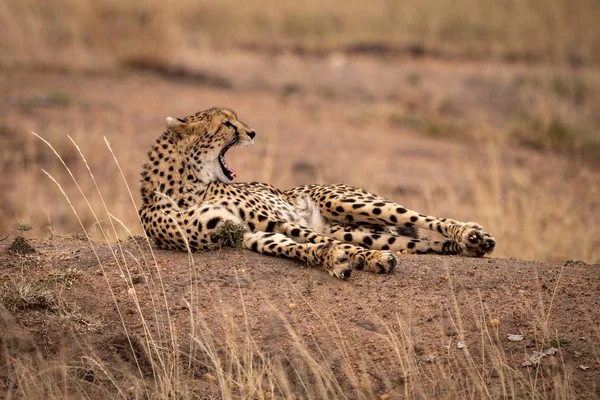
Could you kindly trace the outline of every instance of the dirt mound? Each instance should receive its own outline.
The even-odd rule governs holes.
[[[3,356],[1,371],[5,392],[28,396],[65,390],[95,398],[121,393],[131,395],[262,398],[279,397],[416,397],[481,395],[494,397],[510,391],[512,396],[569,397],[594,397],[600,395],[599,337],[595,311],[600,303],[600,266],[576,263],[546,264],[508,259],[475,259],[441,256],[402,256],[397,270],[390,276],[356,272],[347,283],[295,262],[232,249],[190,255],[149,248],[142,238],[110,245],[94,243],[94,249],[77,239],[32,240],[37,253],[25,257],[7,251],[8,244],[0,244],[0,285],[3,305],[0,322]],[[46,308],[10,306],[36,296],[44,296]],[[522,366],[536,354],[548,353],[532,366]],[[60,366],[66,371],[62,378],[47,366]]]

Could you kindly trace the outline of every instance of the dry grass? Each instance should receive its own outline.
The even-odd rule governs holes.
[[[79,283],[79,270],[57,268],[37,282],[23,274],[0,286],[2,303],[13,314],[38,309],[51,314],[83,355],[77,360],[46,361],[40,352],[23,354],[4,352],[0,365],[8,398],[189,398],[206,393],[198,379],[215,385],[213,398],[375,398],[381,394],[369,375],[359,373],[348,357],[351,342],[326,315],[313,314],[341,356],[336,366],[328,364],[320,350],[273,308],[293,342],[287,359],[260,350],[248,326],[242,290],[238,299],[245,323],[239,324],[225,308],[206,310],[194,297],[203,287],[190,256],[190,296],[187,304],[191,334],[178,332],[170,319],[173,307],[166,298],[159,265],[154,261],[150,243],[140,245],[132,263],[114,240],[141,233],[135,205],[128,183],[134,187],[144,151],[138,151],[139,133],[129,117],[102,104],[98,115],[87,118],[88,101],[61,88],[29,96],[16,107],[24,113],[41,111],[36,122],[3,115],[0,128],[1,165],[15,177],[4,176],[3,204],[18,205],[9,209],[0,203],[0,228],[8,231],[17,219],[31,223],[37,236],[44,225],[75,231],[95,250],[93,237],[111,243],[112,263],[118,268],[135,305],[143,335],[133,334],[108,278],[107,282],[124,335],[118,347],[131,363],[105,358],[79,333],[93,331],[104,324],[62,299],[62,292]],[[520,60],[595,65],[600,59],[599,2],[588,0],[579,2],[530,0],[509,2],[431,0],[405,3],[385,0],[337,2],[217,2],[180,0],[168,3],[152,0],[132,2],[59,0],[51,4],[40,0],[6,0],[0,6],[0,67],[7,71],[19,67],[98,71],[148,63],[161,66],[177,64],[207,50],[237,47],[277,53],[283,49],[320,54],[331,50],[386,55],[406,52],[452,58]],[[594,162],[600,153],[597,112],[600,102],[598,75],[592,70],[528,71],[511,76],[509,86],[464,79],[464,86],[439,89],[453,78],[438,80],[418,69],[404,72],[404,85],[395,92],[369,88],[356,90],[320,83],[313,73],[308,84],[273,83],[266,79],[253,87],[226,75],[226,87],[243,90],[273,88],[283,103],[307,91],[304,119],[323,118],[310,98],[311,90],[331,101],[360,93],[380,103],[359,102],[347,125],[372,125],[380,119],[386,122],[373,130],[408,124],[426,136],[476,141],[486,163],[455,160],[464,178],[459,189],[452,183],[422,182],[415,191],[389,185],[392,179],[375,180],[369,167],[356,169],[351,182],[431,214],[481,222],[500,242],[496,255],[524,259],[563,261],[572,257],[596,263],[600,260],[600,186]],[[446,313],[458,340],[475,333],[481,338],[477,358],[468,346],[460,351],[450,346],[444,362],[428,363],[412,331],[414,321],[399,318],[382,324],[387,328],[376,338],[387,344],[385,351],[394,355],[403,372],[398,378],[405,398],[573,398],[578,392],[573,384],[573,373],[558,359],[551,372],[513,368],[495,330],[487,325],[492,312],[481,302],[478,310],[465,309],[459,299]],[[327,179],[327,169],[310,163],[280,168],[272,136],[261,159],[251,163],[266,181],[289,187],[300,168],[319,182]],[[541,349],[560,337],[546,329],[556,304],[540,302],[525,311],[537,317],[536,326],[542,327],[536,349]],[[104,145],[103,135],[113,130],[121,134],[110,139],[120,160],[131,149],[124,172]],[[61,164],[38,139],[27,132],[41,127],[63,159]],[[518,100],[518,109],[495,112],[507,102],[494,103],[498,99]],[[151,306],[140,303],[135,292],[142,287],[151,294]],[[543,150],[519,157],[515,143]],[[474,91],[482,96],[456,101],[453,96]],[[221,316],[219,325],[206,325],[208,315]],[[557,150],[573,157],[564,160],[554,155]],[[109,267],[98,257],[98,267],[102,273]],[[305,284],[308,297],[314,293],[312,282]],[[472,106],[475,114],[455,114]],[[44,167],[52,181],[38,170]]]
[[[263,144],[260,157],[250,155],[239,170],[244,172],[257,171],[252,179],[262,180],[284,188],[303,183],[341,181],[364,187],[409,207],[429,214],[479,222],[496,236],[499,244],[494,256],[534,260],[559,261],[575,258],[592,263],[600,261],[599,229],[596,223],[600,218],[598,203],[600,184],[593,164],[575,158],[562,160],[551,153],[522,152],[502,144],[502,140],[493,140],[486,146],[477,145],[477,157],[454,158],[447,167],[453,172],[449,182],[436,178],[435,173],[429,174],[416,185],[406,185],[405,179],[399,179],[392,169],[373,180],[372,172],[384,167],[374,161],[365,168],[344,169],[344,158],[331,159],[327,168],[314,163],[323,161],[316,157],[307,156],[306,161],[311,177],[299,182],[306,172],[286,158],[286,150],[273,149],[274,144]],[[65,187],[87,230],[96,238],[103,239],[103,230],[111,241],[142,233],[136,226],[137,216],[124,188],[113,183],[120,180],[120,174],[103,142],[103,131],[112,131],[113,115],[108,115],[105,121],[86,132],[86,124],[76,115],[71,127],[54,127],[50,125],[44,135],[50,137],[81,186],[80,194],[39,140],[26,132],[8,131],[3,139],[6,145],[15,150],[4,153],[6,169],[14,171],[21,178],[17,181],[6,175],[3,179],[11,190],[5,194],[6,204],[0,225],[7,234],[16,220],[34,225],[33,237],[47,235],[45,227],[50,226],[60,231],[76,232],[79,228],[68,206],[60,197],[53,184],[41,173],[40,168],[46,169]],[[123,149],[134,148],[135,130],[126,123],[111,140],[118,154],[128,159],[125,171],[127,182],[137,191],[137,171],[144,161],[144,148],[128,153]],[[98,183],[114,215],[134,230],[130,233],[122,226],[117,226],[114,235],[109,218],[95,218],[94,213],[101,215],[104,208],[100,197],[88,195],[97,191],[94,182],[86,178],[88,173],[75,147],[64,134],[71,129],[74,138],[89,155],[89,165],[100,173]],[[355,155],[370,154],[363,149],[353,150]],[[377,119],[376,114],[368,117],[368,124]],[[323,127],[323,135],[327,135],[327,127]],[[94,214],[88,209],[88,200]]]
[[[157,102],[153,97],[170,97],[181,89],[174,77],[194,88],[218,87],[231,94],[223,105],[240,107],[253,101],[243,93],[268,93],[276,103],[266,104],[278,113],[253,120],[264,124],[265,156],[245,164],[243,169],[263,171],[251,177],[286,188],[302,183],[297,176],[311,176],[313,180],[346,182],[367,188],[420,211],[482,222],[499,240],[498,255],[540,260],[562,260],[574,257],[597,263],[598,184],[595,170],[600,159],[600,77],[594,64],[599,53],[598,2],[586,0],[574,7],[564,0],[547,3],[540,0],[498,2],[462,0],[460,6],[447,0],[432,0],[407,3],[379,0],[369,4],[358,1],[321,3],[207,2],[142,0],[133,4],[108,0],[93,2],[62,0],[51,5],[37,0],[9,0],[0,5],[2,67],[8,73],[2,83],[7,93],[0,121],[0,165],[9,173],[0,178],[5,187],[0,204],[0,234],[5,236],[17,220],[34,225],[34,235],[43,236],[47,225],[68,232],[78,228],[71,212],[39,170],[41,166],[61,181],[60,167],[28,131],[36,131],[54,143],[86,193],[96,191],[66,133],[87,151],[103,148],[102,136],[107,135],[119,153],[127,153],[126,179],[134,186],[150,136],[159,133],[165,112],[195,112],[196,102],[214,101],[189,94],[185,100]],[[418,192],[405,193],[389,187],[403,180],[395,176],[373,181],[370,175],[377,165],[370,150],[365,152],[371,164],[352,169],[349,176],[329,174],[306,150],[307,160],[290,165],[279,154],[293,149],[273,149],[279,129],[317,130],[327,136],[325,108],[356,135],[388,133],[388,140],[395,140],[395,131],[408,129],[429,138],[489,144],[496,164],[485,171],[467,159],[455,171],[470,177],[459,184],[421,183]],[[170,87],[134,98],[141,89],[134,81],[145,76],[138,71],[122,92],[110,84],[115,96],[96,96],[103,84],[80,89],[65,78],[48,89],[33,91],[10,81],[15,66],[61,68],[71,71],[117,69],[124,65],[149,68],[169,76]],[[390,46],[413,46],[456,57],[540,59],[540,64],[465,63],[458,68],[454,61],[416,63],[383,57],[343,56],[337,51],[324,57],[305,57],[274,53],[266,56],[226,50],[243,46],[254,50],[280,47],[320,50],[359,48],[366,43],[384,43],[367,51],[384,54]],[[119,178],[117,169],[106,151],[91,152],[89,165],[103,167],[101,185],[114,213],[128,227],[137,221],[122,187],[110,184]],[[71,197],[84,223],[96,238],[111,222],[107,219],[96,220],[79,194]],[[504,157],[520,147],[537,149],[548,161],[538,158],[539,165]],[[285,124],[279,118],[288,103],[305,111]],[[98,198],[89,199],[95,213],[104,208]],[[118,227],[118,238],[127,237],[126,230]],[[258,110],[249,106],[245,111],[247,116]],[[572,66],[577,59],[589,67]],[[569,156],[565,164],[555,153]],[[374,125],[383,119],[388,126]]]
[[[314,50],[347,49],[358,52],[387,52],[391,49],[403,49],[413,54],[426,53],[467,57],[500,57],[505,59],[546,60],[573,63],[598,62],[600,51],[600,33],[597,22],[600,11],[598,3],[592,0],[580,0],[576,7],[568,0],[556,0],[549,3],[542,0],[510,1],[503,2],[467,0],[456,1],[436,0],[401,2],[383,0],[367,3],[358,0],[323,2],[313,0],[301,2],[271,2],[262,0],[241,3],[228,0],[217,2],[181,0],[166,3],[155,0],[145,0],[132,3],[107,0],[92,2],[60,0],[51,4],[38,0],[6,0],[0,7],[0,25],[4,27],[0,44],[3,53],[2,64],[74,68],[83,67],[98,69],[133,59],[146,58],[168,60],[170,54],[183,48],[208,48],[238,45],[263,49],[284,48]]]
[[[2,160],[4,165],[14,166],[18,171],[19,179],[7,183],[13,190],[6,194],[5,200],[22,206],[15,215],[6,215],[7,208],[0,207],[0,216],[4,220],[0,225],[9,233],[15,217],[18,221],[27,209],[26,220],[37,221],[33,236],[43,236],[54,233],[54,226],[65,228],[63,223],[68,221],[68,232],[74,232],[78,229],[73,220],[68,205],[63,202],[56,204],[40,199],[39,194],[43,192],[55,192],[52,183],[45,178],[40,168],[46,168],[48,172],[64,179],[68,177],[59,172],[63,168],[45,149],[43,143],[27,132],[17,129],[11,129],[4,126],[0,135],[0,142],[3,148]],[[71,166],[75,177],[82,184],[82,193],[92,193],[95,189],[93,182],[85,178],[88,174],[76,149],[65,134],[72,131],[74,139],[79,141],[86,150],[105,147],[100,130],[83,128],[88,123],[76,117],[71,121],[60,120],[48,124],[46,134],[57,139],[56,148],[64,157],[65,162]],[[105,193],[113,199],[113,210],[118,216],[130,211],[130,205],[123,188],[106,185]],[[119,178],[119,173],[109,153],[102,152],[97,154],[92,154],[94,165],[106,165],[101,174],[111,182]],[[97,220],[92,213],[87,212],[82,215],[84,224],[96,238],[100,236],[99,231],[110,222],[105,219]],[[95,211],[103,209],[99,198],[91,197],[92,207]],[[130,169],[128,180],[136,181],[138,172]],[[83,197],[74,196],[74,202],[85,205]],[[120,142],[121,146],[129,146],[126,142],[134,139],[132,133],[125,142]],[[126,237],[126,232],[121,230],[119,237]],[[115,236],[110,240],[116,240]]]
[[[136,309],[142,332],[141,339],[129,329],[130,317],[126,317],[119,302],[113,302],[125,333],[117,346],[122,358],[116,362],[97,353],[93,344],[71,327],[72,343],[82,354],[79,361],[57,359],[49,365],[38,352],[32,355],[5,353],[7,395],[11,398],[119,397],[128,398],[195,398],[199,396],[252,399],[293,398],[349,398],[370,399],[382,395],[381,388],[400,387],[402,397],[419,399],[438,398],[571,398],[584,392],[573,386],[573,373],[558,357],[550,372],[514,368],[514,357],[505,351],[496,328],[487,323],[495,313],[481,299],[476,309],[464,308],[462,296],[454,292],[452,278],[449,283],[453,300],[437,329],[453,331],[443,361],[436,362],[419,347],[420,340],[412,333],[414,321],[410,317],[380,322],[384,329],[375,335],[386,353],[393,354],[402,371],[401,375],[376,384],[370,375],[359,372],[349,357],[349,349],[355,338],[345,337],[331,315],[309,314],[314,323],[318,323],[321,337],[337,345],[333,350],[339,354],[338,362],[332,364],[315,341],[292,326],[272,303],[272,312],[283,324],[292,344],[284,355],[268,353],[259,347],[250,329],[244,296],[238,280],[239,296],[236,307],[241,310],[242,322],[224,305],[213,309],[199,303],[196,296],[205,283],[197,272],[193,257],[188,257],[191,287],[185,303],[189,317],[190,333],[177,331],[170,319],[173,307],[166,298],[159,265],[155,259],[149,242],[143,239],[137,247],[138,254],[126,258],[119,242],[111,245],[112,263],[128,279],[124,281]],[[28,282],[25,274],[3,291],[2,301],[11,312],[18,312],[34,307],[56,310],[70,323],[78,322],[90,328],[95,322],[79,313],[78,306],[60,301],[62,290],[77,281],[81,272],[71,269],[60,269],[49,274],[41,285]],[[514,185],[514,171],[506,184],[502,178],[504,172],[496,158],[487,176],[490,187],[476,186],[474,202],[499,202],[506,195],[510,206],[505,209],[501,204],[492,204],[491,209],[510,215],[523,199],[512,199],[513,189],[504,190],[503,184]],[[554,298],[547,302],[540,296],[525,312],[533,316],[532,323],[540,328],[536,338],[536,350],[546,349],[553,339],[557,343],[561,339],[548,330]],[[96,182],[93,169],[88,169],[88,176],[97,193],[82,194],[90,213],[92,203],[88,197],[99,197],[104,209],[93,215],[99,227],[101,215],[112,223],[100,232],[106,241],[119,234],[116,230],[119,225]],[[152,301],[150,309],[139,300],[131,279],[143,265],[144,275],[153,277],[146,282]],[[50,176],[73,209],[86,238],[91,236],[71,199],[62,186]],[[457,348],[457,343],[474,336],[481,338],[478,345]],[[61,158],[63,166],[81,191],[82,186]],[[310,296],[300,295],[304,302],[301,306],[311,309]],[[106,272],[110,266],[97,257],[98,267]],[[106,283],[113,296],[117,289],[107,277]],[[125,177],[119,173],[125,191],[130,193]],[[489,155],[493,160],[497,155],[492,147]],[[208,325],[209,316],[218,323]],[[559,275],[554,290],[562,283]],[[83,153],[76,151],[87,166]],[[88,243],[96,253],[94,241]],[[527,216],[515,215],[526,221]]]
[[[495,237],[502,243],[498,256],[531,260],[564,261],[574,258],[596,263],[600,260],[600,242],[597,237],[599,230],[597,225],[600,215],[595,197],[600,189],[597,178],[586,165],[576,166],[557,175],[543,169],[536,171],[526,166],[510,163],[503,159],[502,152],[494,145],[488,145],[484,151],[488,159],[487,168],[482,170],[467,166],[464,173],[469,177],[469,194],[464,198],[458,197],[455,190],[450,187],[441,189],[435,196],[427,199],[433,210],[438,208],[436,197],[447,199],[440,212],[447,214],[446,209],[455,210],[459,219],[479,221],[483,226],[492,226]],[[570,179],[576,180],[574,184],[565,183]]]

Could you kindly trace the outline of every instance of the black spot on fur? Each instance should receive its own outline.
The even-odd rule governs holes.
[[[354,239],[353,238],[352,234],[348,233],[344,235],[344,240],[348,242],[350,242]]]
[[[293,236],[298,237],[300,234],[300,230],[301,229],[295,228],[291,230],[290,234]]]
[[[267,226],[266,228],[266,232],[273,232],[275,228],[276,224],[276,222],[274,221],[270,221]]]
[[[396,212],[400,213],[401,214],[406,213],[407,211],[406,209],[402,207],[398,207],[397,209],[396,207]]]
[[[217,217],[210,219],[207,224],[207,229],[214,229],[221,220],[221,218],[220,217]]]

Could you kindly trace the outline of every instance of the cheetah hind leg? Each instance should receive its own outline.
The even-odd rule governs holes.
[[[342,248],[332,243],[298,243],[283,234],[278,233],[256,232],[248,232],[244,234],[243,244],[246,248],[259,253],[299,260],[306,263],[311,266],[323,269],[340,279],[346,279],[350,277],[352,268],[347,255]]]
[[[372,250],[379,250],[404,253],[423,254],[431,253],[436,254],[455,255],[462,254],[463,250],[460,244],[453,240],[445,238],[442,240],[432,240],[428,237],[417,238],[417,231],[411,227],[411,229],[400,227],[365,225],[346,225],[334,222],[328,222],[325,226],[324,233],[329,236],[341,241]]]
[[[460,254],[466,256],[481,256],[492,252],[496,244],[495,239],[488,233],[484,232],[480,225],[470,222],[466,223],[446,218],[439,218],[422,214],[357,187],[340,184],[336,185],[315,185],[303,186],[291,189],[286,192],[286,196],[298,196],[307,195],[318,205],[325,221],[330,221],[339,223],[366,224],[374,226],[386,227],[415,228],[438,232],[451,241],[447,244],[457,243],[460,249]]]
[[[465,223],[459,222],[450,226],[449,230],[454,232],[461,249],[461,255],[475,257],[482,257],[483,255],[491,253],[494,249],[496,244],[496,240],[491,234],[484,231],[482,226],[473,222],[467,222]]]

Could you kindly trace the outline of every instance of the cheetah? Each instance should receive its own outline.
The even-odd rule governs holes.
[[[382,273],[390,273],[397,265],[396,252],[449,254],[478,257],[492,252],[497,241],[478,224],[423,215],[360,188],[339,184],[312,184],[283,191],[264,183],[234,183],[237,173],[224,159],[231,147],[253,145],[256,132],[238,119],[234,111],[222,108],[212,108],[184,118],[166,117],[166,130],[153,146],[142,174],[141,194],[143,202],[139,214],[146,233],[160,248],[195,252],[213,249],[218,241],[218,230],[225,223],[243,224],[247,228],[243,236],[243,247],[259,253],[299,260],[311,266],[320,268],[341,279],[349,278],[353,269]],[[419,239],[416,233],[421,229],[437,232],[443,240]]]

